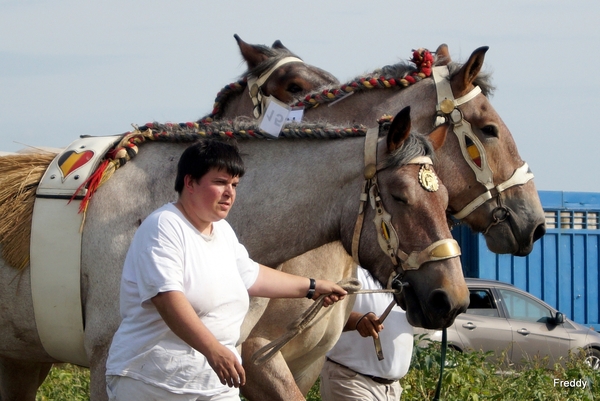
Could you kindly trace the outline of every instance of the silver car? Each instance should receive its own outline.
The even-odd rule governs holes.
[[[448,346],[460,351],[472,349],[473,350],[494,351],[496,356],[505,351],[508,362],[516,366],[521,365],[524,360],[529,360],[536,356],[544,357],[549,355],[549,364],[568,359],[570,349],[576,353],[581,349],[585,350],[587,355],[586,362],[595,369],[600,369],[600,334],[592,329],[572,321],[563,314],[539,299],[513,285],[491,280],[467,278],[466,282],[470,291],[470,305],[467,312],[459,315],[452,326],[448,328]]]

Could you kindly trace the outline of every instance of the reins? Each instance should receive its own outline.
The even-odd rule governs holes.
[[[376,214],[374,221],[377,230],[378,242],[383,252],[390,257],[393,265],[401,271],[394,270],[391,275],[386,289],[380,290],[360,290],[360,283],[355,279],[345,279],[337,283],[350,294],[385,292],[399,293],[406,284],[402,282],[403,277],[406,270],[417,270],[425,263],[453,258],[460,256],[460,249],[457,242],[453,239],[444,239],[436,241],[421,251],[415,251],[407,254],[399,249],[399,239],[391,221],[391,215],[385,211],[379,192],[377,184],[377,174],[380,169],[377,162],[377,147],[379,135],[379,128],[372,128],[367,131],[365,139],[364,152],[364,169],[363,173],[365,180],[364,188],[360,196],[360,204],[352,240],[352,256],[356,263],[360,266],[359,255],[360,236],[362,229],[368,199]],[[287,330],[285,334],[254,352],[250,359],[255,365],[265,363],[273,357],[290,341],[309,327],[323,305],[325,295],[321,295],[297,320],[288,325]],[[438,187],[437,177],[429,167],[433,163],[429,157],[419,156],[406,164],[420,164],[419,181],[422,187],[428,191],[437,191]],[[447,344],[443,341],[441,358],[442,362],[439,381],[435,400],[439,400]],[[375,340],[375,349],[379,359],[383,359],[380,342]],[[385,311],[389,311],[396,301],[392,300],[391,304]],[[444,328],[443,340],[447,334]]]
[[[324,304],[324,298],[329,294],[321,294],[314,302],[300,317],[286,327],[287,331],[285,334],[257,350],[251,355],[250,360],[254,365],[262,365],[271,359],[286,345],[294,338],[310,327],[312,322],[318,314]],[[354,278],[340,280],[337,284],[349,293],[347,295],[357,295],[375,293],[388,293],[399,294],[407,283],[400,283],[400,288],[390,288],[375,290],[362,290],[360,282]],[[442,336],[440,362],[440,373],[433,401],[440,401],[440,396],[447,349],[447,328],[442,329]],[[380,343],[375,342],[376,351],[380,360],[384,358],[379,353],[381,352]],[[327,313],[333,309],[329,308],[324,312]],[[390,306],[396,303],[394,299]]]
[[[323,294],[317,298],[314,302],[299,318],[292,322],[287,327],[287,331],[284,335],[262,347],[258,350],[254,352],[250,359],[253,364],[260,365],[268,361],[290,341],[301,333],[307,328],[310,327],[312,322],[324,305],[324,299],[328,294]],[[337,283],[341,287],[348,292],[348,295],[355,295],[377,293],[391,293],[396,294],[400,293],[402,289],[391,289],[391,288],[375,290],[365,290],[361,289],[361,283],[355,278],[343,279]],[[328,308],[324,313],[328,313],[333,308]]]

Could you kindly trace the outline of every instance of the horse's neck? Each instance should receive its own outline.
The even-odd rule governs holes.
[[[219,118],[226,119],[230,119],[243,116],[248,117],[252,117],[253,105],[247,88],[245,88],[241,91],[231,95],[224,104],[221,105],[221,109],[223,109],[223,113]]]
[[[349,238],[342,238],[342,225],[346,228],[345,220],[355,218],[358,207],[362,166],[364,138],[348,138],[341,140],[305,140],[247,141],[239,143],[247,171],[238,188],[238,197],[228,219],[236,231],[240,240],[247,248],[254,259],[264,264],[275,265],[329,242],[342,239],[349,244]]]
[[[324,120],[332,124],[360,124],[370,127],[375,126],[380,118],[385,114],[394,115],[406,106],[411,106],[411,119],[412,127],[418,132],[426,134],[432,130],[435,112],[436,95],[433,80],[425,80],[404,89],[393,88],[389,89],[373,89],[357,92],[333,104],[323,104],[316,108],[307,110],[303,121],[320,121]]]

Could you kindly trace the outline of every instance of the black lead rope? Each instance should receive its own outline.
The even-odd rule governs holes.
[[[435,395],[433,401],[440,401],[440,395],[443,376],[443,372],[445,364],[446,353],[447,347],[447,331],[445,327],[442,332],[441,354],[440,361],[440,375]]]

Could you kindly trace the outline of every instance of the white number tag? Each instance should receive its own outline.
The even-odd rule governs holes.
[[[259,121],[259,128],[273,136],[278,137],[284,124],[285,124],[291,109],[285,104],[270,96],[266,98],[264,110],[265,110]]]

